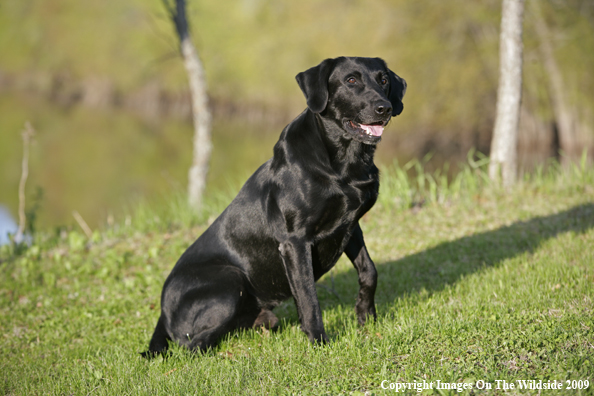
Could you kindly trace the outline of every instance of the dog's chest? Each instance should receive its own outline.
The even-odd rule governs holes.
[[[354,216],[354,221],[356,221],[372,207],[375,203],[378,195],[379,187],[379,180],[376,173],[372,173],[366,177],[345,182],[340,183],[340,195],[342,196],[347,207],[346,210],[347,214]]]
[[[343,252],[350,238],[352,232],[361,217],[373,206],[377,199],[379,184],[377,177],[355,182],[351,182],[341,187],[337,193],[329,198],[323,206],[322,215],[315,225],[316,232],[313,253],[314,271],[316,275],[316,279],[331,268]]]
[[[353,226],[375,203],[378,195],[379,187],[379,180],[377,172],[371,172],[363,177],[357,178],[351,178],[339,181],[335,199],[340,200],[342,204],[342,208],[330,204],[328,209],[340,215],[338,220],[342,223],[346,222]]]

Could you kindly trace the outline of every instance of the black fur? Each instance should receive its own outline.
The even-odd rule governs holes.
[[[388,69],[384,61],[378,58],[341,58],[323,60],[319,65],[297,75],[296,79],[306,98],[308,108],[285,127],[274,149],[274,155],[249,178],[234,200],[214,222],[182,255],[164,284],[161,300],[161,314],[145,357],[165,351],[171,339],[193,350],[204,350],[216,344],[220,337],[234,329],[260,326],[275,327],[279,321],[271,310],[286,298],[294,297],[302,329],[313,343],[327,341],[314,282],[334,266],[343,251],[353,263],[358,273],[360,288],[355,308],[359,323],[363,325],[368,317],[376,318],[374,299],[378,273],[368,254],[358,220],[375,204],[379,187],[379,173],[373,162],[374,151],[381,137],[366,133],[359,124],[385,126],[391,117],[402,113],[402,99],[406,89],[406,82]]]

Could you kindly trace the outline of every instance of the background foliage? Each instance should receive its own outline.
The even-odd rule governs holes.
[[[402,163],[431,154],[430,168],[439,168],[448,161],[452,172],[472,148],[488,154],[495,110],[500,12],[500,0],[462,1],[349,0],[345,1],[231,0],[222,2],[190,0],[188,4],[194,39],[206,70],[216,120],[233,120],[233,126],[216,124],[214,157],[209,184],[218,187],[252,172],[256,166],[271,155],[271,147],[281,128],[304,108],[305,103],[293,76],[330,56],[349,55],[382,57],[409,85],[403,114],[391,123],[378,153],[379,162],[389,166],[396,157]],[[28,118],[39,133],[33,156],[30,190],[41,187],[46,206],[39,221],[53,225],[71,221],[71,211],[76,208],[92,224],[101,223],[112,209],[132,197],[157,195],[167,188],[185,188],[192,134],[186,78],[173,29],[160,0],[82,2],[71,0],[4,0],[0,6],[0,185],[0,199],[15,213],[21,149],[18,133]],[[550,32],[550,41],[563,76],[567,96],[580,121],[575,130],[581,146],[593,153],[594,141],[594,4],[586,0],[536,0],[527,2],[525,22],[525,82],[519,153],[521,170],[532,169],[556,154],[550,83],[543,66],[540,39],[534,28],[534,2],[539,1]]]
[[[451,138],[464,131],[470,133],[489,128],[496,89],[500,0],[484,0],[475,2],[426,0],[412,2],[401,0],[341,1],[231,0],[224,3],[205,1],[188,1],[193,34],[206,68],[212,97],[229,101],[250,101],[274,108],[281,104],[303,108],[301,93],[291,77],[326,58],[343,55],[383,57],[394,70],[409,81],[405,132],[447,130]],[[0,9],[0,45],[3,50],[0,69],[18,81],[20,77],[44,90],[58,89],[55,79],[60,75],[64,84],[96,79],[109,82],[115,91],[123,95],[150,83],[157,83],[167,91],[186,90],[186,79],[182,65],[177,56],[177,42],[171,25],[159,1],[106,1],[91,3],[69,0],[25,1],[7,0]],[[550,38],[573,104],[590,120],[594,99],[594,80],[591,75],[594,65],[594,8],[590,1],[537,0],[542,6],[552,34]],[[533,25],[533,8],[528,1],[525,26],[526,100],[531,110],[547,121],[551,119],[546,77],[543,73],[539,44]]]

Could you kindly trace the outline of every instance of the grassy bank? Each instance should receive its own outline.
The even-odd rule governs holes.
[[[474,394],[537,394],[538,390],[497,389],[504,381],[518,387],[518,380],[562,381],[563,389],[542,394],[593,394],[594,378],[594,170],[583,163],[565,171],[554,166],[526,177],[509,193],[490,186],[484,176],[484,162],[471,162],[454,181],[424,172],[421,163],[383,169],[380,203],[361,221],[370,253],[378,268],[377,323],[357,327],[353,307],[358,287],[353,266],[344,258],[317,285],[330,345],[314,349],[301,332],[292,300],[275,309],[283,324],[277,332],[253,330],[231,334],[215,349],[199,357],[175,347],[169,360],[144,361],[137,353],[145,350],[159,312],[159,294],[165,277],[183,250],[204,230],[209,219],[221,210],[232,194],[209,198],[209,205],[203,214],[192,218],[175,198],[157,207],[146,204],[134,209],[128,218],[89,238],[75,230],[36,235],[32,247],[17,249],[5,245],[0,252],[0,393],[9,395],[58,394],[104,395],[171,394],[379,394],[395,392],[381,388],[400,382],[433,384],[426,394],[457,394],[457,390],[437,389],[437,381],[472,384]],[[476,390],[477,380],[493,386],[491,390]],[[565,389],[567,385],[584,388],[587,379],[590,383],[587,389]]]

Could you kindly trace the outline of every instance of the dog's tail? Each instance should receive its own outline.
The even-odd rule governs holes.
[[[158,321],[153,335],[149,345],[149,350],[140,354],[145,358],[150,359],[154,357],[158,354],[163,354],[167,351],[168,343],[171,339],[167,333],[164,323],[163,316],[161,315]]]

